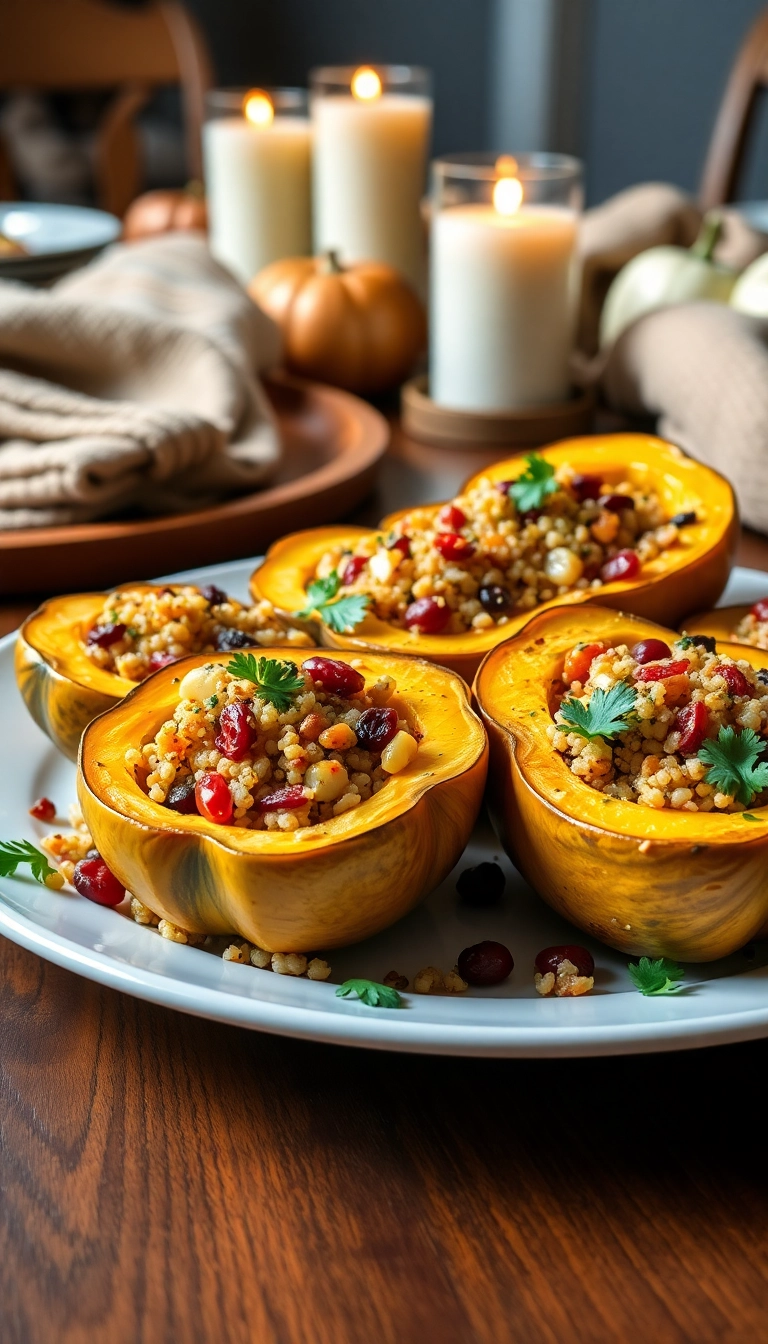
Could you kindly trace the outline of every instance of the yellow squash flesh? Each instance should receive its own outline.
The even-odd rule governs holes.
[[[148,799],[124,759],[126,749],[150,741],[178,704],[178,677],[207,662],[227,662],[232,654],[194,656],[157,672],[85,729],[81,745],[77,787],[82,810],[97,849],[128,890],[158,914],[188,931],[218,934],[234,932],[271,951],[305,951],[330,948],[366,938],[401,918],[451,870],[466,844],[481,804],[487,768],[487,744],[484,729],[470,706],[467,689],[459,677],[422,661],[367,655],[354,662],[369,683],[387,671],[397,679],[396,706],[424,736],[414,761],[368,801],[338,817],[296,833],[253,831],[212,824],[199,815],[182,816]],[[285,658],[285,649],[263,650],[265,657]],[[341,653],[337,660],[348,662],[356,655]]]
[[[592,602],[608,607],[629,607],[638,614],[674,625],[693,606],[715,602],[727,583],[738,533],[738,519],[733,490],[721,475],[685,456],[677,447],[649,435],[617,434],[564,441],[540,453],[555,467],[569,463],[581,474],[600,474],[606,483],[616,484],[624,480],[658,491],[668,516],[694,510],[703,521],[681,530],[679,544],[644,564],[637,580],[606,583],[599,591],[576,590],[538,606],[537,611]],[[305,624],[320,644],[329,647],[414,654],[449,667],[470,681],[487,652],[517,632],[531,618],[531,610],[513,614],[505,624],[457,635],[419,635],[369,615],[352,633],[337,634],[315,617]],[[282,615],[306,608],[306,591],[322,555],[336,544],[353,548],[361,537],[372,534],[368,529],[339,525],[298,532],[276,543],[250,581],[254,599],[268,598]],[[524,458],[518,457],[494,464],[466,483],[464,490],[474,486],[483,475],[495,482],[516,478],[525,468]],[[386,517],[378,530],[385,532],[410,509]],[[424,513],[435,513],[442,505],[425,506]]]
[[[548,738],[554,684],[560,678],[565,654],[579,642],[604,641],[610,646],[656,637],[671,642],[673,633],[643,619],[586,605],[579,610],[563,608],[536,616],[516,637],[487,656],[475,680],[474,693],[490,739],[489,806],[502,843],[528,881],[548,903],[578,927],[624,953],[707,961],[727,955],[768,930],[768,807],[750,809],[754,822],[740,816],[651,809],[629,801],[611,800],[573,775]],[[760,667],[763,655],[743,646],[723,645],[720,651]]]

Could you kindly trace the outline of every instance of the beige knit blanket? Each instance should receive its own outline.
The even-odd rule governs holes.
[[[267,480],[279,459],[279,441],[273,417],[257,375],[280,358],[278,329],[251,301],[226,270],[213,261],[202,237],[177,233],[113,249],[46,292],[0,281],[0,529],[11,529],[90,521],[131,506],[153,513],[195,508],[227,494],[259,487]]]
[[[576,372],[587,381],[597,382],[608,405],[624,413],[658,416],[658,432],[726,476],[734,486],[744,522],[768,533],[768,321],[754,319],[716,303],[689,303],[647,314],[628,327],[609,351],[595,355],[600,308],[612,276],[633,254],[661,242],[690,246],[702,221],[700,209],[677,188],[649,183],[622,193],[603,205],[585,213],[579,234],[584,274]],[[733,209],[723,212],[724,228],[716,256],[738,270],[768,249],[768,236],[752,230]]]

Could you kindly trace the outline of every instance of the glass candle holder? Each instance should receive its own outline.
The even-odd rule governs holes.
[[[550,404],[569,398],[569,359],[573,341],[578,291],[576,256],[577,223],[583,200],[581,162],[567,155],[538,154],[446,156],[433,162],[430,300],[430,394],[433,401],[451,410],[491,412]]]
[[[315,137],[313,165],[313,228],[315,252],[336,251],[342,262],[381,261],[398,268],[422,295],[426,285],[426,242],[420,204],[424,192],[432,119],[431,79],[428,70],[407,66],[356,67],[325,67],[314,70],[310,77],[310,105]]]
[[[206,119],[203,129],[203,152],[211,251],[228,268],[246,285],[263,267],[282,257],[311,254],[311,134],[307,90],[290,88],[224,89],[211,91],[206,98]]]

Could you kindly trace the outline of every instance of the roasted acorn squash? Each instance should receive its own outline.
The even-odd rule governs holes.
[[[553,686],[561,675],[565,654],[579,642],[633,643],[652,636],[670,640],[670,632],[643,619],[591,605],[575,610],[562,607],[534,617],[517,636],[487,655],[476,677],[474,691],[490,739],[489,807],[502,842],[525,877],[548,903],[574,924],[622,952],[707,961],[727,955],[768,930],[768,807],[749,809],[755,821],[745,821],[742,815],[657,811],[629,801],[611,800],[574,776],[545,733],[551,721]],[[759,650],[723,645],[723,651],[759,667],[765,657]]]
[[[481,803],[487,768],[487,743],[484,728],[470,706],[467,688],[458,677],[421,660],[341,653],[338,660],[354,662],[368,680],[389,671],[398,681],[394,703],[424,735],[416,759],[370,800],[336,818],[299,832],[251,831],[211,823],[197,815],[180,815],[150,800],[124,759],[125,750],[151,740],[176,707],[178,678],[201,663],[228,660],[231,654],[195,655],[157,672],[85,729],[80,749],[78,792],[84,816],[100,854],[130,892],[164,918],[192,932],[237,933],[269,951],[302,951],[330,948],[370,936],[402,917],[449,872],[466,845]],[[263,650],[266,657],[285,658],[285,649]]]
[[[20,628],[15,651],[16,680],[30,715],[64,755],[75,762],[82,731],[91,720],[118,702],[135,687],[136,683],[97,666],[82,647],[83,639],[98,617],[104,605],[105,592],[55,597],[47,601],[28,617]],[[112,591],[151,592],[158,585],[125,583]]]
[[[702,634],[712,636],[716,639],[719,645],[729,642],[738,647],[738,653],[734,651],[732,657],[748,657],[744,650],[751,648],[757,653],[762,655],[762,666],[768,664],[768,652],[742,642],[735,636],[734,631],[743,618],[750,613],[753,603],[747,603],[742,605],[732,605],[699,612],[689,616],[680,623],[680,630],[693,634]],[[768,592],[768,579],[765,587]]]
[[[670,516],[696,510],[705,519],[680,531],[680,544],[644,564],[638,580],[610,582],[596,591],[576,590],[541,605],[537,611],[592,601],[608,607],[629,606],[638,614],[674,624],[692,605],[715,601],[727,582],[738,533],[738,516],[733,492],[726,480],[711,469],[696,462],[669,443],[644,434],[617,434],[564,441],[541,452],[555,467],[568,463],[584,474],[601,473],[606,482],[631,481],[652,486],[660,495]],[[531,618],[530,610],[512,616],[505,624],[461,635],[420,635],[391,625],[370,614],[351,634],[337,634],[316,618],[305,624],[323,646],[415,654],[448,667],[471,679],[485,654],[520,629]],[[339,525],[308,530],[288,536],[271,547],[263,564],[250,579],[254,599],[267,598],[283,616],[307,607],[306,591],[322,555],[335,544],[354,546],[367,529]],[[465,483],[464,490],[476,484],[482,474],[496,481],[513,479],[525,469],[521,456],[496,463]],[[385,517],[378,530],[386,530],[409,509]]]

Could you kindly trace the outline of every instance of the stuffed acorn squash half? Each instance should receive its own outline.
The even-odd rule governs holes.
[[[706,961],[725,956],[768,931],[768,764],[766,758],[768,679],[759,650],[680,635],[637,617],[588,605],[578,609],[561,608],[536,616],[517,636],[487,655],[473,688],[490,740],[489,805],[502,842],[528,881],[548,903],[576,925],[622,952]]]
[[[718,642],[723,641],[750,646],[764,651],[768,662],[768,597],[751,604],[730,605],[699,612],[689,616],[681,624],[681,630],[711,636]]]
[[[261,643],[311,646],[312,640],[302,631],[286,628],[265,603],[261,608],[245,608],[215,586],[126,584],[107,594],[102,592],[62,596],[50,599],[28,617],[20,628],[15,651],[16,680],[30,715],[64,755],[76,761],[81,734],[91,720],[122,699],[151,672],[198,648],[238,648]]]
[[[623,434],[565,441],[534,455],[499,462],[469,480],[455,500],[389,515],[376,530],[339,525],[299,532],[276,543],[250,581],[253,597],[270,601],[282,616],[300,620],[321,645],[416,654],[449,667],[470,680],[486,653],[521,628],[535,611],[592,601],[673,624],[702,600],[715,601],[727,581],[738,530],[737,511],[731,487],[719,474],[687,457],[673,445],[647,435]]]
[[[268,951],[307,951],[343,945],[372,935],[403,916],[448,873],[465,847],[481,804],[487,768],[487,738],[460,677],[420,660],[351,652],[287,662],[284,648],[252,654],[198,656],[159,671],[87,727],[80,746],[77,794],[97,851],[126,888],[154,912],[186,930],[199,933],[237,933]]]

